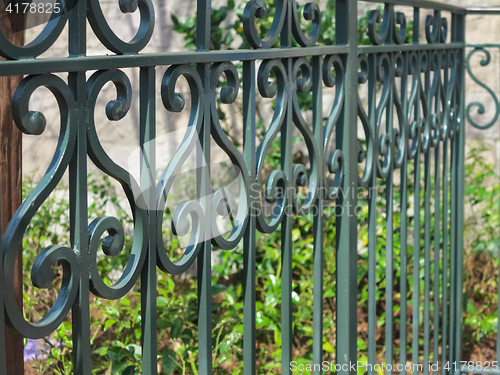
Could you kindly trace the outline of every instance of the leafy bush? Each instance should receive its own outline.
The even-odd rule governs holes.
[[[497,301],[498,249],[496,229],[499,221],[498,205],[499,193],[498,178],[492,165],[485,162],[479,153],[485,149],[480,147],[468,151],[466,170],[466,199],[476,210],[465,222],[466,248],[464,275],[465,291],[464,327],[466,348],[493,334],[497,329],[496,307]],[[162,374],[197,374],[198,342],[197,281],[188,274],[174,277],[157,272],[158,361]],[[140,290],[137,285],[127,297],[116,301],[107,301],[91,296],[92,336],[92,361],[95,374],[142,374],[140,345],[141,333]],[[220,264],[212,266],[213,365],[215,374],[242,374],[243,301],[242,296],[243,264],[242,243],[234,252],[219,252]],[[257,234],[256,256],[257,314],[257,355],[260,374],[275,375],[281,366],[281,247],[281,234],[279,230],[269,235]],[[294,354],[303,364],[312,363],[313,269],[313,216],[294,217],[293,242],[293,314]],[[33,220],[25,237],[24,298],[28,318],[35,320],[41,317],[54,300],[58,286],[35,293],[29,281],[30,266],[45,244],[69,242],[69,203],[62,189],[46,201]],[[325,360],[333,361],[335,357],[335,314],[336,294],[334,281],[336,270],[336,224],[333,216],[326,219],[324,234],[324,342]],[[358,347],[360,360],[367,361],[367,339],[366,320],[368,307],[368,201],[363,197],[360,202],[358,238],[358,305],[359,327]],[[381,195],[377,200],[377,266],[376,272],[377,312],[377,358],[383,359],[385,313],[386,259],[385,200]],[[71,317],[64,322],[46,341],[47,346],[44,352],[49,358],[36,361],[35,365],[43,373],[72,374]],[[238,44],[237,38],[242,36],[242,5],[229,0],[227,5],[214,9],[212,16],[212,49],[229,49]],[[114,187],[108,178],[98,179],[89,174],[89,220],[104,214],[109,203],[115,208],[117,218],[126,226],[131,220],[114,191]],[[400,312],[400,209],[394,209],[394,255],[393,266],[394,294],[394,338],[399,338]],[[335,39],[333,24],[334,1],[329,0],[323,14],[320,44],[331,44]],[[100,257],[97,265],[102,275],[111,275],[113,271],[122,269],[128,260],[126,249],[118,258]],[[188,18],[182,22],[173,16],[174,30],[185,35],[186,47],[195,47],[195,18]],[[421,281],[420,290],[424,289],[424,265],[413,271],[413,240],[408,238],[408,299],[411,303],[414,272],[419,272]],[[269,154],[269,165],[279,167],[280,141],[278,136]],[[359,19],[359,44],[366,44],[367,15]],[[267,32],[274,11],[271,5],[266,19],[258,21],[261,32]],[[176,252],[180,243],[172,234],[165,232],[169,251]],[[419,216],[409,215],[409,235],[413,235],[415,219],[425,224],[422,209]],[[260,117],[257,121],[257,134],[262,138],[265,133],[264,121]],[[395,207],[400,201],[401,187],[396,183],[394,191]],[[308,109],[311,99],[305,94],[301,99],[301,108]],[[414,193],[413,179],[409,178],[406,193],[411,197]],[[423,260],[424,238],[422,230],[420,234],[421,259]],[[22,186],[26,195],[31,188],[30,184]],[[126,244],[130,246],[132,239],[127,231]],[[413,332],[408,331],[409,352]],[[399,358],[399,348],[395,345],[395,358]],[[238,48],[249,48],[242,40]],[[386,186],[379,181],[379,192]],[[54,218],[58,218],[58,226],[53,226]],[[415,210],[410,200],[409,211]]]
[[[475,211],[466,215],[465,227],[464,298],[464,343],[465,355],[484,338],[494,337],[497,327],[496,313],[498,280],[497,233],[492,228],[498,227],[498,202],[500,189],[493,165],[485,162],[483,155],[486,150],[483,145],[470,149],[467,155],[466,174],[466,200]],[[197,374],[197,303],[196,280],[188,276],[169,276],[158,271],[158,321],[159,363],[164,374]],[[136,287],[127,297],[116,301],[107,301],[91,296],[93,365],[95,374],[141,374],[140,325],[140,290]],[[232,252],[220,252],[220,265],[213,266],[212,286],[213,300],[213,328],[214,374],[240,374],[242,370],[243,303],[242,298],[243,256],[240,247]],[[257,325],[258,359],[261,373],[274,374],[281,365],[280,338],[281,234],[279,230],[271,235],[257,234]],[[295,217],[293,230],[294,250],[293,266],[294,274],[294,351],[303,363],[311,363],[313,285],[312,216]],[[69,204],[62,194],[55,194],[42,207],[32,222],[25,241],[25,305],[31,319],[40,319],[55,298],[57,285],[49,290],[35,290],[29,281],[30,265],[39,251],[49,242],[65,243],[69,232],[67,217]],[[335,249],[335,217],[326,220],[324,243],[324,339],[325,360],[333,360],[335,352],[335,285],[331,282],[335,274],[335,252],[328,249]],[[368,242],[368,207],[365,200],[361,198],[362,207],[359,214],[359,240],[361,244],[358,267],[360,332],[358,343],[360,360],[366,360],[367,339],[365,330],[368,293],[367,288],[367,257],[366,246]],[[71,348],[71,322],[69,316],[50,338],[46,338],[48,359],[39,359],[35,365],[45,373],[72,374]],[[378,343],[383,347],[385,318],[384,293],[386,274],[385,253],[385,200],[381,198],[378,202],[377,233],[377,311],[382,311],[377,318]],[[103,214],[108,200],[120,205],[110,181],[106,178],[101,182],[89,175],[90,195],[89,219]],[[399,267],[399,210],[395,210],[395,227],[394,269],[395,310],[394,319],[395,337],[399,337]],[[110,270],[123,267],[127,260],[126,255],[122,258],[102,257],[98,263],[102,275],[108,274]],[[408,271],[408,301],[411,301],[413,274]],[[118,218],[123,224],[130,220],[124,210],[118,209]],[[413,263],[412,241],[408,241],[408,265]],[[54,217],[61,218],[61,228],[53,228]],[[414,190],[410,181],[407,192],[411,196]],[[396,185],[395,203],[399,201],[399,189]],[[423,291],[423,266],[420,271]],[[30,190],[28,186],[24,186],[25,194]],[[410,215],[410,234],[413,219]],[[411,331],[407,336],[411,344]],[[383,350],[377,356],[383,358]]]

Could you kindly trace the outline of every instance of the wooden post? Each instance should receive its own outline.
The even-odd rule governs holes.
[[[2,209],[0,217],[1,227],[4,232],[13,215],[22,202],[22,140],[21,133],[14,124],[11,111],[11,101],[14,90],[23,77],[18,75],[10,77],[0,77],[0,163],[1,205]],[[7,375],[24,375],[24,348],[23,337],[13,331],[7,327],[6,332],[7,362]],[[5,35],[13,44],[20,45],[24,44],[24,14],[5,13],[6,2],[0,12],[0,24]],[[22,255],[20,251],[15,272],[15,285],[17,301],[21,308],[23,302],[22,263]]]

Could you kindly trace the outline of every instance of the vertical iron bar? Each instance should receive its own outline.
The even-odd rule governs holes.
[[[400,364],[404,365],[400,375],[405,375],[406,371],[405,367],[407,359],[407,269],[407,252],[408,230],[408,193],[407,189],[408,181],[408,152],[405,150],[400,176],[401,181],[400,186],[401,191],[400,194],[401,228],[400,243]],[[408,103],[407,97],[409,73],[408,70],[408,53],[404,53],[404,69],[401,82],[401,96],[403,111],[404,115],[408,111],[407,107]],[[409,147],[407,131],[405,137],[406,147]],[[407,126],[406,121],[404,126]]]
[[[292,296],[293,286],[293,272],[292,268],[293,250],[292,232],[293,226],[293,217],[289,209],[291,202],[289,199],[291,196],[290,192],[285,192],[287,198],[287,202],[285,216],[281,224],[281,323],[281,374],[291,374],[290,363],[292,360],[292,352],[293,334],[292,330],[293,320],[293,316],[292,312],[293,306]],[[291,158],[292,140],[292,130],[290,125],[292,120],[291,111],[291,101],[289,101],[287,114],[281,132],[281,148],[282,166],[287,176],[287,180],[291,183],[292,175],[292,162]],[[287,73],[291,73],[291,66],[287,66]]]
[[[444,365],[449,358],[447,357],[448,349],[447,350],[448,342],[448,258],[449,260],[448,253],[449,253],[448,246],[448,201],[449,203],[448,192],[449,189],[448,184],[449,179],[448,164],[448,139],[445,139],[443,143],[443,208],[442,233],[443,231],[442,258],[443,267],[442,280],[442,304],[443,308],[442,327],[442,339],[441,343],[442,353],[442,375],[446,375],[446,371]]]
[[[434,287],[434,293],[433,332],[433,363],[439,363],[439,323],[440,291],[442,290],[440,287],[440,257],[441,253],[440,248],[440,228],[441,206],[440,193],[441,195],[440,168],[440,143],[439,141],[435,148],[434,157],[434,180],[435,178],[434,187],[435,200],[434,209]],[[433,372],[434,375],[438,375],[437,374]]]
[[[430,343],[431,339],[430,334],[430,282],[431,260],[431,228],[430,224],[431,216],[431,208],[430,204],[431,198],[431,146],[429,143],[429,147],[424,156],[424,317],[424,360],[423,364],[424,370],[424,375],[429,375]],[[429,68],[425,73],[425,92],[427,99],[427,113],[432,113],[432,109],[431,94],[432,90],[430,82],[430,73],[431,63],[429,63]],[[429,117],[425,120],[430,122],[431,118]],[[432,129],[430,136],[432,138]]]
[[[450,272],[449,276],[450,280],[450,294],[449,298],[450,302],[449,333],[449,359],[452,364],[455,359],[454,357],[456,340],[454,328],[456,324],[455,320],[456,316],[455,311],[457,306],[456,305],[455,293],[456,289],[456,266],[457,262],[456,255],[456,213],[457,207],[455,206],[456,200],[456,190],[457,186],[456,177],[456,166],[457,140],[458,134],[455,129],[455,135],[450,141],[450,183],[451,187],[450,196]],[[452,33],[452,41],[457,41],[457,16],[452,13],[452,23],[451,27]],[[457,84],[459,79],[457,70]]]
[[[196,47],[198,51],[206,51],[210,50],[211,12],[212,11],[211,4],[211,0],[197,0],[196,35]]]
[[[205,219],[203,224],[205,235],[198,259],[198,298],[199,302],[198,311],[199,343],[199,375],[212,375],[212,304],[211,281],[211,258],[210,221]],[[202,105],[203,116],[203,124],[199,137],[202,151],[197,154],[198,187],[198,198],[205,212],[205,218],[211,218],[211,192],[210,167],[210,109],[209,96],[206,92],[210,86],[210,66],[207,64],[199,64],[198,69],[204,85],[203,106]]]
[[[287,178],[287,188],[285,193],[285,211],[281,226],[281,263],[282,267],[281,294],[281,329],[282,327],[281,338],[281,371],[282,375],[291,374],[290,364],[293,358],[293,302],[292,298],[293,286],[293,271],[292,267],[293,255],[293,243],[292,239],[293,221],[293,215],[291,211],[293,195],[292,188],[292,170],[293,166],[292,155],[292,149],[293,145],[292,141],[293,133],[292,97],[293,75],[292,60],[288,58],[282,60],[284,66],[286,71],[288,83],[287,92],[288,101],[281,130],[281,167]],[[281,33],[281,48],[290,48],[292,44],[292,2],[287,0],[286,5],[287,9],[283,26]]]
[[[450,286],[450,333],[449,358],[452,363],[456,361],[458,363],[460,359],[461,316],[462,310],[461,302],[462,284],[462,276],[461,274],[463,258],[462,253],[463,229],[463,176],[464,130],[461,121],[463,119],[464,93],[462,91],[464,87],[464,64],[457,64],[457,81],[458,93],[456,93],[456,101],[458,105],[457,124],[460,128],[455,130],[455,134],[451,142],[451,156],[450,160],[451,168],[451,221],[450,225],[451,231],[450,241],[451,247]],[[452,14],[452,41],[459,42],[465,42],[465,31],[464,16],[456,14]],[[457,56],[458,61],[465,61],[463,56],[464,48],[461,48]]]
[[[345,99],[341,119],[337,128],[336,147],[343,151],[345,167],[344,181],[338,202],[338,212],[343,211],[341,215],[337,217],[337,257],[336,261],[337,269],[337,288],[336,311],[337,315],[336,362],[342,367],[348,365],[349,371],[342,369],[336,373],[340,375],[356,374],[356,370],[352,370],[349,365],[357,360],[357,262],[358,258],[357,249],[357,228],[358,222],[355,208],[357,204],[358,168],[358,145],[357,132],[358,68],[357,23],[358,5],[357,0],[336,0],[336,44],[348,44],[349,50],[347,55],[342,56],[343,63],[346,68],[345,85]]]
[[[414,161],[414,227],[413,266],[413,298],[412,337],[412,361],[414,366],[419,364],[419,317],[420,295],[420,204],[420,171],[421,149],[420,139]],[[420,121],[420,109],[417,104],[415,107],[415,120]],[[420,83],[417,94],[417,98],[420,98]],[[419,71],[415,71],[414,74],[420,75]],[[422,78],[418,77],[418,81]]]
[[[456,240],[457,262],[456,275],[457,285],[455,297],[457,301],[455,310],[456,318],[455,334],[456,348],[453,359],[459,362],[461,358],[461,335],[462,313],[462,280],[463,258],[463,239],[464,217],[464,163],[465,141],[465,122],[463,122],[465,109],[465,63],[458,64],[457,71],[459,110],[458,119],[459,129],[457,142],[458,148],[456,166],[456,182],[457,186],[456,199],[455,203],[457,216],[456,221]],[[465,15],[460,15],[456,14],[456,23],[457,41],[465,44]],[[460,49],[458,61],[465,61],[465,46]]]
[[[70,188],[70,217],[71,239],[73,248],[80,252],[82,269],[89,269],[89,255],[87,247],[88,238],[87,229],[87,161],[86,128],[84,112],[76,119],[72,119],[78,128],[76,149],[69,168]],[[89,375],[91,370],[90,323],[89,300],[89,287],[88,272],[81,272],[80,287],[72,311],[73,339],[73,354],[75,375]],[[86,52],[86,3],[78,0],[70,11],[69,20],[69,36],[68,47],[70,56],[84,56]],[[69,84],[74,93],[78,108],[82,110],[85,105],[86,95],[85,89],[86,79],[85,72],[69,73]]]
[[[450,203],[450,286],[450,297],[449,343],[449,359],[452,363],[455,359],[454,357],[456,341],[455,333],[457,301],[455,297],[457,285],[456,279],[457,253],[456,241],[457,242],[456,224],[457,214],[456,199],[457,183],[456,179],[457,143],[458,134],[456,132],[454,136],[451,140],[450,145],[451,152],[450,159],[450,178],[451,182]]]
[[[293,271],[292,267],[293,251],[292,231],[293,227],[293,217],[291,211],[291,204],[292,193],[289,187],[285,193],[286,197],[285,213],[281,226],[281,255],[282,269],[281,294],[282,298],[281,309],[282,341],[282,374],[291,374],[290,363],[292,360],[292,355],[293,333],[292,329],[293,321],[293,302],[292,298],[293,284]],[[291,100],[288,100],[286,113],[281,133],[281,160],[282,168],[285,172],[288,182],[287,186],[291,186],[292,180],[292,105]],[[292,75],[291,59],[285,59],[283,60],[288,77]],[[290,99],[290,88],[288,97]]]
[[[243,249],[244,259],[244,325],[243,346],[244,352],[243,357],[244,375],[256,375],[256,369],[256,256],[256,213],[254,210],[254,202],[258,202],[260,189],[257,185],[256,174],[255,103],[256,90],[255,83],[256,76],[255,61],[243,61],[243,101],[244,143],[243,152],[246,165],[247,164],[250,175],[250,184],[249,221],[244,238],[244,245]]]
[[[419,44],[420,30],[420,9],[419,7],[415,7],[413,13],[413,31],[412,42],[415,44]]]
[[[197,163],[197,196],[205,213],[205,219],[202,224],[205,234],[200,252],[197,259],[198,285],[198,291],[199,371],[199,375],[212,375],[212,305],[211,282],[211,242],[209,237],[210,221],[206,219],[211,217],[211,206],[210,151],[210,107],[208,90],[210,89],[210,64],[199,64],[197,68],[203,83],[204,88],[202,98],[203,124],[199,138],[201,149],[196,155]],[[196,43],[197,51],[210,51],[211,21],[211,0],[197,0]]]
[[[370,367],[368,371],[368,375],[375,375],[374,367],[376,363],[376,334],[377,322],[376,299],[376,276],[377,254],[377,239],[376,235],[377,225],[377,173],[378,153],[376,153],[372,161],[373,165],[373,172],[368,185],[368,204],[369,208],[368,215],[368,363]],[[370,127],[377,138],[378,133],[376,121],[377,113],[376,101],[377,65],[377,54],[370,54],[368,57],[368,100]]]
[[[69,22],[68,51],[70,57],[83,57],[86,53],[86,34],[87,12],[87,4],[85,1],[71,0],[66,4],[71,4],[72,8],[69,12]],[[74,2],[74,4],[70,3]]]
[[[391,158],[391,164],[389,173],[386,179],[385,195],[386,203],[386,243],[385,247],[386,255],[386,288],[385,292],[386,304],[385,338],[386,350],[386,365],[389,364],[393,365],[393,302],[394,298],[393,291],[393,266],[394,248],[393,239],[394,213],[393,190],[393,172],[395,152],[393,145],[388,152],[392,153]],[[393,143],[394,141],[393,127],[394,119],[394,98],[393,96],[395,88],[391,87],[386,111],[387,115],[386,131]],[[392,369],[386,369],[386,375],[392,375]],[[391,82],[393,82],[394,70],[391,70]]]
[[[70,164],[69,172],[70,186],[70,221],[72,247],[81,253],[81,266],[85,271],[89,266],[89,254],[87,244],[88,240],[87,227],[88,216],[87,209],[87,166],[86,119],[83,111],[77,119],[72,119],[78,128],[76,149]],[[73,354],[75,375],[91,375],[90,319],[89,302],[89,287],[88,272],[81,272],[80,287],[72,311],[73,339]],[[87,3],[74,0],[76,2],[70,11],[69,20],[69,30],[68,51],[70,56],[84,56],[86,52],[86,22]],[[79,111],[84,109],[86,97],[86,77],[85,72],[69,73],[69,84],[74,93]]]
[[[323,164],[324,156],[323,149],[323,119],[322,96],[322,60],[321,56],[316,56],[312,58],[313,102],[313,131],[319,154],[314,162],[318,164],[318,175],[320,176],[319,193],[314,206],[316,210],[313,223],[314,242],[313,293],[313,364],[322,364],[323,360],[323,278],[324,268],[323,264],[324,260],[323,244],[324,228],[323,195],[325,192]],[[313,375],[319,375],[323,373],[317,366],[313,366]]]
[[[463,235],[463,197],[460,203],[460,190],[463,183],[463,165],[461,165],[461,158],[463,159],[464,146],[462,143],[463,131],[461,121],[463,117],[463,97],[464,93],[460,90],[464,88],[464,64],[458,64],[457,69],[457,81],[458,93],[456,99],[459,109],[457,116],[457,124],[459,127],[451,141],[451,155],[450,159],[451,169],[451,221],[450,225],[451,233],[450,239],[451,251],[450,280],[450,335],[449,358],[451,362],[459,361],[460,344],[461,314],[461,293],[462,289],[461,270],[462,266],[461,243],[461,239]],[[452,33],[451,40],[455,42],[465,42],[465,30],[464,17],[457,14],[452,14]],[[464,48],[462,48],[457,57],[458,61],[465,61],[463,54]]]
[[[141,274],[141,329],[142,361],[143,373],[153,375],[157,374],[157,329],[156,280],[156,263],[157,239],[157,225],[162,225],[158,222],[155,209],[156,163],[156,148],[155,139],[156,135],[155,96],[156,75],[155,67],[145,67],[140,69],[140,146],[142,150],[141,175],[141,186],[148,209],[149,229],[147,255]]]
[[[419,279],[419,255],[420,249],[419,245],[420,229],[420,147],[419,145],[414,162],[414,242],[413,255],[414,259],[413,266],[413,282],[412,331],[412,363],[418,365],[418,349],[419,339],[418,335],[419,331]],[[417,24],[417,28],[413,30],[413,43],[418,44],[419,43],[420,8],[416,7],[414,9],[414,28]],[[415,120],[419,121],[419,109],[417,104],[415,111]],[[419,98],[420,92],[417,95],[417,101]],[[420,74],[417,70],[414,74]]]
[[[69,125],[77,127],[77,144],[69,167],[70,227],[70,240],[73,249],[80,252],[80,258],[81,276],[79,282],[79,289],[72,312],[74,375],[91,375],[90,319],[89,302],[89,289],[90,255],[88,244],[87,180],[87,150],[86,127],[87,116],[86,105],[86,79],[85,72],[69,73],[69,85],[75,96],[77,111],[75,118],[71,118],[72,123]]]
[[[430,205],[431,195],[431,149],[429,148],[425,154],[424,165],[424,218],[424,246],[425,250],[424,257],[425,262],[424,265],[424,374],[427,375],[429,373],[430,345],[431,338],[430,333],[430,282],[431,260],[431,227],[430,223],[431,215],[431,209]]]

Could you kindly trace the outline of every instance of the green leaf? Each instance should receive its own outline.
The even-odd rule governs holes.
[[[224,285],[219,284],[215,284],[214,286],[213,284],[211,288],[212,292],[212,297],[213,297],[227,290],[228,287]]]
[[[106,331],[108,329],[118,321],[115,319],[108,319],[105,324],[104,327],[104,331]]]
[[[108,315],[113,318],[118,319],[119,319],[119,312],[116,308],[110,307],[106,307],[106,311],[107,315]]]
[[[138,374],[138,371],[135,366],[131,365],[130,365],[123,371],[122,375],[134,375]]]
[[[176,359],[177,356],[174,350],[170,349],[167,349],[162,352],[161,357],[161,363],[162,373],[167,374],[165,375],[170,375],[179,367],[177,362]]]
[[[170,337],[173,339],[177,338],[181,332],[183,328],[183,320],[180,318],[176,318],[173,323],[172,329],[171,329],[170,333]]]
[[[335,353],[335,350],[330,342],[326,341],[324,341],[323,344],[323,348],[326,352],[331,353]]]
[[[174,26],[179,26],[179,24],[180,24],[178,19],[173,13],[171,16],[172,21],[174,24]]]
[[[142,356],[142,349],[139,345],[133,344],[129,344],[127,347],[128,351],[132,354],[133,354],[134,358],[138,360],[141,360]]]
[[[161,296],[157,298],[157,307],[163,307],[167,305],[168,303],[168,299],[162,296]]]

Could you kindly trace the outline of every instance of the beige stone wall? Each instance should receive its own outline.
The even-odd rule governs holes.
[[[126,71],[131,81],[134,92],[131,110],[123,120],[116,122],[109,121],[104,114],[105,104],[115,96],[115,89],[110,85],[103,90],[99,98],[96,110],[96,125],[103,146],[116,162],[126,167],[129,156],[139,144],[138,69],[131,69]],[[33,96],[31,100],[32,109],[41,110],[48,119],[48,127],[42,136],[25,136],[23,148],[23,166],[25,174],[29,175],[35,173],[37,177],[44,172],[49,163],[55,149],[59,132],[58,108],[55,101],[47,89],[39,89]],[[171,29],[171,15],[174,11],[180,19],[194,14],[196,7],[196,0],[171,1],[162,1],[154,0],[156,15],[156,24],[154,33],[150,43],[143,53],[182,51],[184,44],[182,37]],[[177,129],[182,129],[187,123],[187,110],[180,114],[169,113],[163,108],[160,96],[157,89],[157,131],[159,136],[166,134],[158,148],[173,151],[182,139],[182,132],[172,132]],[[500,16],[471,16],[467,16],[467,43],[500,43]],[[121,14],[116,0],[102,0],[101,5],[111,26],[119,36],[126,40],[134,36],[138,24],[138,14]],[[500,60],[498,49],[493,49],[492,60],[488,67],[479,67],[479,57],[473,60],[478,77],[489,84],[496,93],[500,93],[500,78],[499,74]],[[482,116],[476,114],[472,117],[484,121],[479,117],[491,117],[493,108],[491,99],[484,90],[467,78],[467,103],[480,100],[485,105],[486,113]],[[67,57],[67,28],[53,47],[41,57]],[[97,39],[89,25],[88,30],[88,55],[101,55],[110,53]],[[447,2],[462,6],[500,6],[500,0],[448,0]],[[496,125],[487,131],[477,131],[468,127],[468,137],[484,137],[490,139],[499,139],[500,129],[498,121]],[[27,30],[26,35],[27,42],[33,40],[43,27],[35,27]],[[325,116],[327,115],[332,97],[327,91],[324,100]],[[360,2],[360,15],[366,7],[374,8],[374,4]],[[165,68],[159,67],[157,85],[158,90]],[[421,18],[421,30],[424,31],[425,14],[423,10]],[[406,12],[411,18],[411,8],[400,8]],[[181,84],[179,90],[186,91],[186,87]],[[233,118],[239,118],[238,114],[234,114]],[[265,111],[265,103],[261,109]]]

